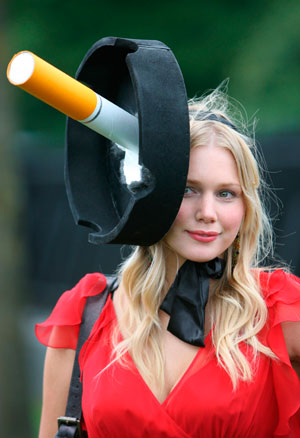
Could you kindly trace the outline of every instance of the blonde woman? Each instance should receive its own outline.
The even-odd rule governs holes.
[[[191,438],[263,438],[300,436],[300,384],[298,375],[300,356],[300,279],[281,269],[262,269],[259,265],[272,248],[272,233],[262,202],[263,188],[253,142],[230,114],[230,106],[224,94],[218,90],[204,98],[190,103],[191,151],[187,185],[179,212],[170,230],[161,241],[150,247],[137,247],[119,270],[119,286],[109,297],[80,354],[80,364],[83,384],[82,423],[90,438],[162,437]],[[45,363],[43,405],[39,438],[52,438],[55,434],[57,416],[64,415],[81,316],[86,297],[104,289],[107,281],[101,273],[86,275],[72,290],[62,295],[48,320],[36,327],[39,340],[48,346]]]

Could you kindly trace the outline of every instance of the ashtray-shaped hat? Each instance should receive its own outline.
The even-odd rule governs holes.
[[[103,243],[112,243],[136,245],[151,245],[157,242],[167,233],[177,214],[184,192],[188,168],[190,144],[188,111],[186,91],[181,71],[173,53],[166,45],[158,41],[138,40],[109,37],[97,41],[86,54],[75,77],[102,96],[138,118],[139,132],[138,158],[135,164],[126,152],[111,141],[70,118],[67,120],[66,179],[67,194],[73,215],[76,223],[90,227],[93,231],[89,234],[89,241],[96,244]],[[131,178],[126,174],[126,169],[136,168],[139,176]]]

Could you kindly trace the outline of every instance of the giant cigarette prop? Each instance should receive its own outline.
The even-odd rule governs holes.
[[[119,145],[133,152],[138,155],[138,140],[139,134],[138,119],[121,108],[99,95],[89,88],[73,78],[59,70],[36,55],[28,51],[23,51],[16,54],[9,63],[7,70],[7,77],[10,82],[53,107],[68,116],[80,122]]]

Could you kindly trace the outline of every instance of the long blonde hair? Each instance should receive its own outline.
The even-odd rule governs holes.
[[[232,264],[232,245],[228,248],[226,256],[227,262],[224,274],[218,282],[211,299],[212,307],[211,315],[212,337],[218,363],[229,373],[234,389],[240,379],[250,381],[253,376],[253,367],[238,347],[243,340],[253,348],[253,364],[258,353],[262,353],[272,358],[275,357],[271,350],[260,342],[256,336],[265,324],[267,319],[267,309],[261,294],[256,273],[262,260],[272,251],[272,230],[261,199],[261,192],[264,187],[257,162],[254,140],[245,133],[245,127],[240,124],[235,117],[229,117],[231,104],[227,96],[220,88],[200,99],[189,101],[190,115],[191,148],[207,145],[212,133],[216,137],[217,145],[230,150],[236,162],[245,204],[245,214],[240,231],[240,255],[234,268]],[[126,327],[123,341],[119,342],[116,330],[114,336],[115,352],[115,360],[120,360],[125,366],[124,353],[128,350],[147,383],[156,382],[161,389],[164,383],[164,358],[161,339],[161,330],[158,311],[166,291],[166,247],[163,240],[151,247],[137,247],[121,267],[119,271],[127,298],[126,308],[122,309],[122,327]],[[229,125],[208,118],[210,113],[229,121]]]

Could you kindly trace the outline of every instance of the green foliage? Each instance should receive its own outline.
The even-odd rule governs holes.
[[[82,1],[34,0],[15,0],[10,3],[9,26],[9,37],[11,54],[24,49],[29,49],[67,73],[73,76],[85,53],[95,41],[105,36],[114,36],[160,40],[171,47],[181,67],[185,80],[189,97],[215,87],[225,78],[230,77],[229,93],[244,105],[250,118],[258,109],[260,131],[278,131],[297,128],[300,93],[299,81],[300,73],[299,53],[300,3],[295,1],[267,0],[263,2],[256,0],[241,2],[234,0],[191,1],[187,3],[175,0],[142,2],[116,0],[112,2],[86,0]],[[63,140],[65,117],[20,90],[15,89],[14,94],[20,108],[21,128],[25,130],[46,132],[49,136],[59,135]]]

